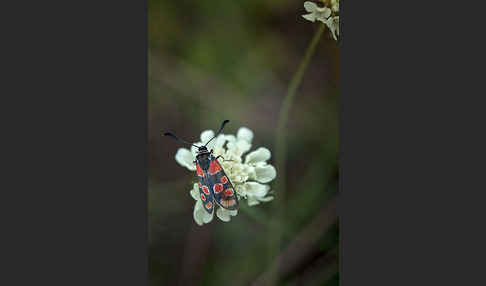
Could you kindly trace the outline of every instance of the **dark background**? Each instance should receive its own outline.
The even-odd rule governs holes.
[[[88,1],[66,12],[67,4],[53,1],[33,2],[2,2],[4,25],[1,68],[5,71],[2,89],[2,161],[3,166],[1,212],[2,285],[28,285],[43,282],[54,285],[145,285],[147,278],[147,197],[147,134],[146,97],[147,9],[144,1]],[[481,45],[463,44],[478,38],[482,26],[475,23],[480,17],[461,17],[465,24],[449,25],[452,15],[457,15],[460,7],[431,1],[415,6],[398,5],[394,2],[366,1],[341,2],[340,17],[346,10],[346,32],[341,25],[340,59],[341,89],[339,103],[339,161],[340,285],[484,285],[484,199],[480,198],[485,183],[481,175],[484,156],[484,106],[479,95],[484,88],[479,73],[470,71],[482,63]],[[176,249],[162,261],[180,262],[181,251]],[[468,13],[482,13],[483,9],[468,8]],[[243,270],[234,268],[227,272],[239,273]],[[262,233],[251,232],[256,237]]]
[[[159,136],[160,130],[169,130],[190,141],[199,141],[200,132],[207,129],[216,130],[223,118],[232,121],[225,127],[224,134],[235,134],[239,127],[245,126],[254,131],[253,150],[260,146],[268,147],[273,155],[280,109],[289,84],[319,24],[309,22],[300,16],[305,13],[302,1],[164,1],[150,0],[148,11],[149,43],[148,114],[149,136],[149,285],[248,285],[268,274],[277,257],[284,260],[279,269],[277,277],[278,285],[338,285],[338,268],[339,231],[337,219],[331,210],[335,205],[338,181],[338,143],[339,67],[338,46],[327,30],[323,34],[305,73],[289,115],[287,127],[287,190],[283,206],[285,213],[281,243],[274,252],[271,222],[274,202],[251,207],[242,206],[238,215],[227,224],[215,217],[209,225],[197,226],[192,217],[194,201],[189,194],[195,174],[176,163],[174,157],[178,148],[185,147],[169,138]],[[275,196],[279,196],[279,190],[274,188]],[[269,162],[276,166],[273,157]]]

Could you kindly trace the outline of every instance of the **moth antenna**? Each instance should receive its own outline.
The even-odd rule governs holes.
[[[218,136],[223,129],[225,125],[230,121],[228,120],[224,120],[220,128],[213,138],[210,139],[204,146],[205,146],[212,140]]]
[[[165,132],[164,134],[165,136],[169,136],[173,138],[174,140],[188,144],[196,147],[199,148],[199,146],[197,146],[184,140],[179,138],[173,134],[169,132]]]

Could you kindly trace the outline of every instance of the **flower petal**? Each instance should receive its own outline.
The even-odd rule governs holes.
[[[337,41],[337,36],[336,38],[335,30],[330,30],[332,31],[332,35],[334,40]]]
[[[254,136],[252,131],[249,129],[245,127],[240,127],[237,133],[237,139],[240,140],[245,140],[246,142],[251,144],[252,140]]]
[[[247,200],[248,206],[252,206],[257,205],[260,203],[256,198],[249,196]]]
[[[204,223],[208,223],[212,221],[214,214],[214,210],[213,213],[209,214],[203,209],[203,221]]]
[[[273,200],[275,198],[272,196],[266,196],[268,197],[258,198],[258,199],[263,202],[268,202]]]
[[[307,20],[312,21],[310,22],[315,22],[316,17],[315,16],[312,12],[311,14],[306,14],[301,16]]]
[[[254,167],[255,177],[254,179],[262,183],[267,183],[275,179],[276,175],[276,170],[273,165],[264,164],[266,165],[262,165]]]
[[[213,219],[214,211],[212,214],[208,214],[204,208],[200,199],[198,199],[196,203],[194,208],[193,215],[195,222],[199,225],[206,224],[204,223],[208,223]]]
[[[316,8],[317,13],[319,16],[320,17],[328,18],[331,14],[332,12],[330,8],[326,7],[318,8],[320,7]]]
[[[230,215],[226,213],[223,212],[223,208],[218,208],[216,212],[217,215],[219,219],[225,222],[229,222],[230,220]]]
[[[236,137],[233,135],[224,135],[226,140],[229,142],[233,142],[236,141]]]
[[[222,148],[226,142],[227,140],[225,135],[223,134],[219,134],[221,135],[217,135],[219,136],[212,141],[216,142],[214,144],[214,148]]]
[[[195,158],[192,152],[185,148],[179,148],[175,156],[175,160],[181,165],[192,171],[196,170],[195,164],[192,162],[196,159]]]
[[[232,154],[232,156],[239,157],[246,152],[251,149],[251,144],[245,140],[238,140],[235,142],[228,142],[227,146],[228,150],[228,152]]]
[[[318,6],[313,2],[308,1],[304,2],[304,7],[307,12],[312,12],[318,8]]]
[[[329,27],[329,29],[332,33],[333,38],[337,41],[336,32],[339,34],[339,16],[338,16],[327,19],[324,23]]]
[[[205,212],[205,211],[200,200],[197,200],[195,205],[194,207],[193,216],[196,223],[201,226],[204,222],[203,221],[203,212]]]
[[[215,134],[213,130],[206,130],[201,133],[200,138],[202,143],[205,144],[212,138],[213,138]]]
[[[199,188],[197,183],[196,182],[191,190],[190,191],[190,195],[194,198],[192,199],[199,200],[200,193]]]
[[[213,139],[210,143],[209,141],[213,138],[215,134],[214,131],[210,130],[206,130],[202,132],[200,136],[201,142],[195,145],[201,146],[206,145],[209,151],[210,150],[213,148],[215,139]]]
[[[271,188],[267,185],[261,184],[257,182],[248,182],[244,183],[244,193],[248,195],[249,196],[263,197],[267,194],[270,189]]]
[[[198,148],[194,146],[195,145],[199,146],[201,145],[201,142],[196,142],[192,144],[195,144],[192,146],[191,147],[191,153],[193,154],[194,158],[197,156],[197,152]]]
[[[236,142],[238,150],[240,156],[245,153],[251,149],[251,144],[249,142],[242,140],[240,140]]]
[[[245,156],[245,163],[250,164],[248,163],[253,163],[264,162],[271,158],[271,153],[267,148],[261,147]]]
[[[237,214],[237,210],[227,210],[223,208],[219,207],[216,212],[216,214],[221,220],[225,222],[229,222],[231,218],[231,216],[236,216]]]

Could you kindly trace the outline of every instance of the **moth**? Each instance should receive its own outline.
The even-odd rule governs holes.
[[[197,146],[179,138],[169,132],[164,133],[165,136],[169,136],[178,141],[194,146],[198,148],[196,159],[193,163],[196,163],[196,171],[200,195],[204,208],[209,214],[213,213],[216,203],[221,207],[225,209],[232,210],[238,209],[238,198],[233,186],[218,160],[223,156],[214,157],[213,150],[208,150],[206,145],[219,135],[229,120],[224,120],[216,135],[202,146]]]

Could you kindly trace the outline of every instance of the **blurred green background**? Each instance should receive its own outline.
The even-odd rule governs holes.
[[[287,130],[287,189],[284,202],[285,218],[280,221],[282,236],[276,253],[271,245],[275,235],[273,221],[274,201],[249,208],[244,200],[237,216],[226,224],[215,217],[209,225],[197,226],[193,218],[194,201],[189,193],[196,175],[176,163],[174,157],[177,149],[184,146],[166,137],[160,137],[160,130],[169,130],[190,141],[199,141],[200,132],[207,129],[216,130],[224,118],[231,121],[224,129],[224,134],[235,134],[239,127],[246,126],[254,132],[252,151],[261,146],[271,149],[273,156],[280,108],[289,83],[319,25],[305,20],[300,16],[305,13],[302,1],[251,0],[243,1],[173,1],[149,0],[148,18],[149,36],[149,194],[149,285],[264,285],[261,279],[271,272],[276,261],[280,261],[275,277],[278,285],[338,285],[339,225],[334,211],[338,189],[338,115],[339,93],[338,46],[326,29],[306,71],[291,109]],[[272,157],[268,163],[277,166]],[[279,189],[274,189],[275,196],[279,196]]]

